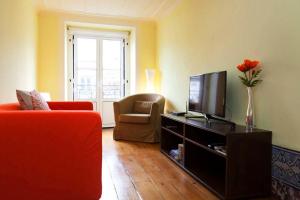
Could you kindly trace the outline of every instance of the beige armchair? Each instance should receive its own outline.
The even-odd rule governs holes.
[[[113,132],[113,136],[115,140],[125,140],[145,142],[159,142],[160,132],[160,123],[161,119],[160,114],[162,114],[164,110],[165,99],[162,95],[156,94],[138,94],[130,96],[124,98],[118,102],[114,102],[113,106],[114,106],[115,121],[116,125]]]

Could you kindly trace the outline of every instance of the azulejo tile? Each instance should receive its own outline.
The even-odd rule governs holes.
[[[290,150],[275,146],[273,146],[272,161],[272,177],[275,178],[300,190],[300,152],[298,152]]]
[[[272,191],[274,199],[287,200],[300,200],[300,152],[294,151],[276,146],[273,146],[272,153]]]

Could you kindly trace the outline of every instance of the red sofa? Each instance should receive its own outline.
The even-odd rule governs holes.
[[[88,102],[48,102],[51,111],[25,111],[20,109],[18,103],[4,104],[0,104],[0,199],[7,200],[99,200],[102,191],[101,178],[102,152],[102,140],[101,119],[99,113],[92,112],[92,103]]]

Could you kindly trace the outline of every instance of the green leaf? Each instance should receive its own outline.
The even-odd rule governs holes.
[[[248,79],[244,77],[240,76],[238,77],[240,78],[242,83],[247,86],[249,86],[250,83]]]
[[[253,80],[250,84],[249,83],[250,87],[254,87],[255,86],[259,83],[263,81],[259,79],[257,80]]]
[[[247,81],[247,79],[241,76],[238,77],[243,81]]]
[[[261,69],[256,71],[255,72],[253,75],[253,79],[258,77],[258,76],[261,72],[262,70]]]

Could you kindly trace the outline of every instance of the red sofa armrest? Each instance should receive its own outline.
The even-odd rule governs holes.
[[[35,200],[41,199],[46,200],[60,199],[67,200],[98,200],[101,195],[101,173],[102,151],[102,140],[101,119],[99,113],[88,111],[0,111],[0,188],[1,199],[12,200],[12,199]]]
[[[93,110],[93,106],[92,102],[84,101],[85,102],[81,101],[80,102],[78,101],[49,101],[51,102],[47,102],[51,110]]]

